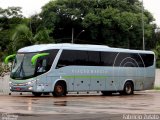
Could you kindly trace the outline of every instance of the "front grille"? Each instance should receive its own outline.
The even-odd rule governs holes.
[[[11,85],[16,86],[26,86],[26,84],[18,83],[20,84],[11,83]]]

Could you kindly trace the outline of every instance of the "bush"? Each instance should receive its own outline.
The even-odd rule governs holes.
[[[10,70],[10,66],[8,65],[3,64],[5,63],[0,63],[0,76],[3,77],[5,73],[9,72]]]

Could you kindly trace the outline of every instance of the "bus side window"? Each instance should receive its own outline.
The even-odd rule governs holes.
[[[76,53],[74,51],[70,50],[63,50],[63,51],[59,59],[58,63],[56,67],[57,69],[63,67],[71,65],[75,65]]]
[[[145,65],[145,67],[149,67],[153,65],[154,63],[154,55],[152,54],[140,54],[142,58]]]
[[[100,52],[96,51],[88,51],[88,57],[89,61],[88,59],[88,65],[93,66],[100,66]]]
[[[58,69],[59,68],[67,66],[72,66],[74,65],[79,66],[83,66],[88,65],[88,55],[86,51],[78,50],[63,50],[62,54],[61,55],[56,68]]]

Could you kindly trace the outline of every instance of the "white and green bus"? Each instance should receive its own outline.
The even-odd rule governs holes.
[[[152,89],[154,87],[155,75],[155,56],[152,51],[132,50],[127,49],[115,48],[99,45],[91,45],[69,44],[43,44],[41,45],[35,45],[22,48],[16,54],[6,57],[5,62],[8,63],[10,59],[14,58],[14,59],[10,76],[10,90],[13,92],[32,92],[34,96],[39,96],[42,94],[46,94],[51,93],[55,96],[65,96],[69,92],[79,92],[83,91],[88,92],[93,91],[102,92],[103,95],[109,95],[115,92],[119,92],[121,94],[131,95],[135,91]]]

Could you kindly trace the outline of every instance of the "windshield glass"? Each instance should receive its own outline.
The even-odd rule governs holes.
[[[23,79],[27,78],[32,77],[34,76],[35,68],[36,67],[31,64],[31,58],[37,53],[29,53],[27,54],[17,54],[15,59],[14,62],[13,67],[11,73],[11,78]]]
[[[51,67],[56,56],[58,52],[58,49],[53,49],[55,50],[49,50],[37,53],[38,52],[32,53],[26,53],[22,54],[18,53],[15,58],[12,69],[11,74],[11,76],[10,77],[14,79],[20,79],[18,80],[30,78],[33,77],[35,77],[44,73],[50,70]],[[42,56],[40,57],[36,60],[36,64],[34,65],[32,65],[31,60],[34,55],[38,54],[41,53],[48,53],[50,54],[46,56]]]

